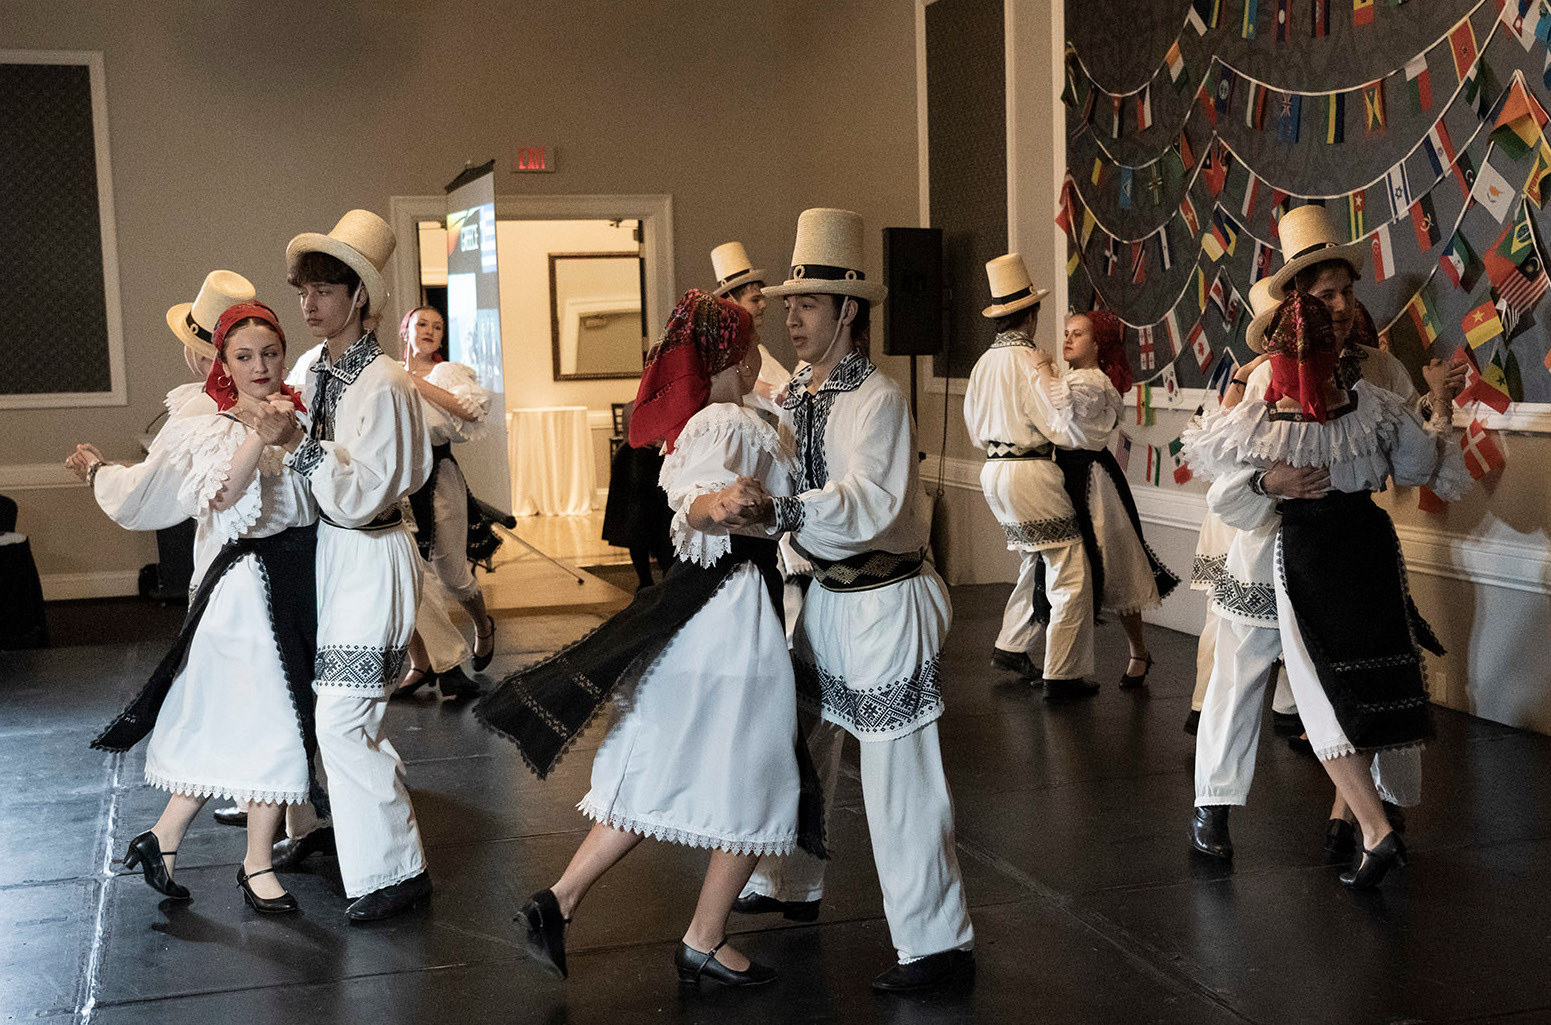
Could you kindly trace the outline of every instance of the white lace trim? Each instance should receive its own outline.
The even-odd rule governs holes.
[[[689,525],[687,516],[690,505],[699,497],[721,490],[726,485],[722,483],[706,483],[702,482],[673,493],[670,504],[681,507],[675,513],[670,526],[670,537],[675,554],[681,561],[694,563],[709,568],[731,550],[731,536],[726,534],[714,534],[698,530]]]
[[[617,829],[665,842],[705,849],[716,849],[737,855],[782,855],[792,853],[796,847],[796,830],[776,838],[731,838],[699,833],[642,818],[607,813],[593,801],[590,793],[578,803],[577,808],[584,816]]]
[[[427,382],[452,394],[457,401],[461,410],[473,420],[458,423],[460,440],[465,441],[477,440],[491,410],[492,394],[480,385],[476,373],[464,364],[442,362],[432,369],[425,378]]]
[[[1322,762],[1331,760],[1340,757],[1362,754],[1372,754],[1378,751],[1399,751],[1425,748],[1425,742],[1418,741],[1378,748],[1367,748],[1359,750],[1343,737],[1342,742],[1326,747],[1313,749],[1315,756]]]
[[[152,786],[175,794],[198,798],[216,798],[267,804],[298,804],[307,803],[309,796],[305,787],[298,791],[247,789],[233,788],[224,784],[197,783],[174,780],[147,767],[144,774],[146,782]]]
[[[1050,402],[1053,412],[1050,426],[1057,431],[1067,432],[1076,422],[1086,424],[1098,421],[1107,410],[1108,402],[1107,390],[1113,389],[1113,385],[1102,371],[1096,368],[1069,370],[1065,375],[1052,381],[1039,380],[1037,386],[1043,389]]]

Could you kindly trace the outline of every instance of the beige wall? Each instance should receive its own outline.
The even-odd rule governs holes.
[[[162,0],[117,5],[63,0],[7,0],[0,8],[0,38],[9,49],[102,50],[105,60],[130,399],[126,407],[0,412],[0,489],[18,499],[51,595],[128,591],[137,566],[153,558],[151,541],[116,530],[54,469],[75,440],[95,440],[114,458],[135,458],[137,437],[184,371],[162,318],[169,304],[191,298],[207,270],[223,265],[251,277],[263,298],[277,305],[297,351],[308,341],[283,281],[283,246],[299,230],[327,230],[344,210],[360,205],[387,214],[388,197],[435,194],[467,161],[494,158],[511,168],[519,144],[555,145],[559,171],[541,176],[501,173],[497,193],[670,194],[673,198],[676,288],[710,284],[709,250],[722,241],[741,239],[758,265],[778,272],[788,264],[797,213],[811,204],[850,207],[867,220],[869,267],[880,267],[879,228],[917,223],[913,8],[902,0],[729,5],[675,0],[642,6],[585,0],[563,4],[342,2],[321,4]],[[790,364],[790,348],[776,322],[770,347]]]

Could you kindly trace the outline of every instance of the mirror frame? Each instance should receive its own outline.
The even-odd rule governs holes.
[[[636,259],[641,275],[645,270],[645,260],[639,251],[622,251],[618,252],[572,252],[560,253],[552,252],[548,254],[550,323],[551,327],[552,377],[553,381],[617,380],[638,378],[645,364],[648,338],[644,330],[646,296],[643,288],[642,303],[641,366],[630,371],[617,373],[561,373],[560,330],[558,311],[558,294],[556,266],[558,260],[589,259]]]

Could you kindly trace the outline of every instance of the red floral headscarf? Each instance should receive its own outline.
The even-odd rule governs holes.
[[[630,425],[630,445],[640,448],[663,440],[670,453],[678,436],[689,419],[707,405],[712,377],[742,360],[753,339],[753,318],[742,306],[699,290],[689,290],[675,308],[660,340],[651,351],[641,380]]]
[[[215,402],[219,411],[225,411],[236,405],[238,393],[224,363],[226,339],[234,325],[246,319],[259,319],[270,325],[278,337],[284,350],[287,342],[274,310],[261,302],[251,301],[231,307],[219,319],[212,333],[211,342],[219,357],[213,362],[203,389]],[[305,412],[305,406],[299,393],[288,385],[282,383],[280,391],[291,400],[296,410]]]
[[[1304,292],[1294,291],[1283,302],[1266,337],[1265,351],[1271,355],[1272,381],[1265,395],[1265,402],[1274,403],[1285,396],[1296,400],[1305,414],[1321,424],[1327,420],[1326,387],[1333,377],[1342,347],[1337,343],[1329,311],[1321,301]]]
[[[1129,391],[1133,383],[1125,350],[1123,324],[1119,317],[1107,310],[1095,309],[1082,315],[1089,320],[1096,345],[1099,368],[1106,374],[1117,390],[1123,394]]]

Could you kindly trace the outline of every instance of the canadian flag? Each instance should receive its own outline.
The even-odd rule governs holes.
[[[1207,373],[1212,362],[1213,353],[1205,333],[1202,321],[1198,319],[1188,337],[1191,348],[1203,373]]]
[[[1473,478],[1478,480],[1504,465],[1504,458],[1496,443],[1494,433],[1487,429],[1481,420],[1475,419],[1470,423],[1461,440],[1465,463]]]

